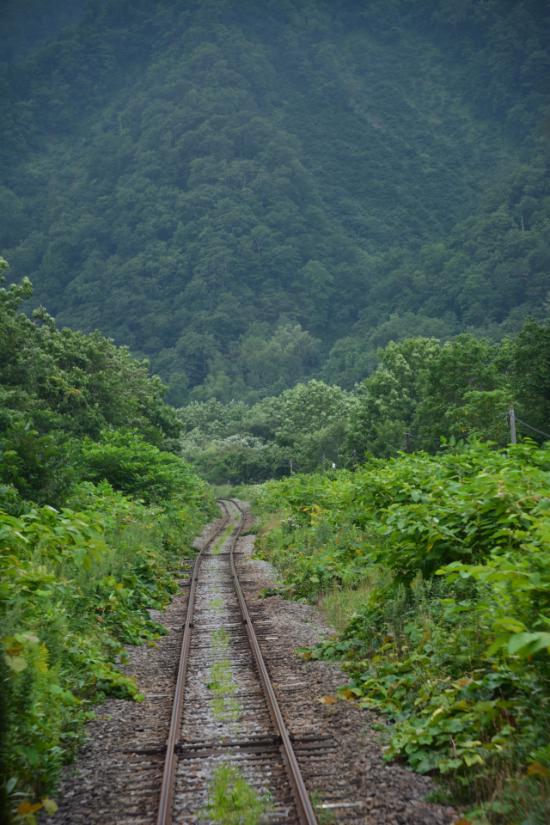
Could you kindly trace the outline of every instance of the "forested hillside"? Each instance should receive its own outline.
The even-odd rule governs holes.
[[[444,338],[470,328],[496,337],[519,327],[527,314],[543,318],[550,281],[548,51],[550,28],[547,4],[536,0],[393,2],[205,0],[199,2],[94,0],[68,13],[65,3],[49,0],[47,20],[40,24],[32,3],[6,4],[2,12],[10,45],[1,68],[4,111],[1,244],[16,276],[30,275],[38,299],[64,323],[88,331],[98,328],[152,360],[154,369],[170,382],[172,401],[245,398],[253,401],[314,375],[349,388],[374,366],[376,349],[391,339],[420,335]],[[23,24],[30,11],[32,30]]]

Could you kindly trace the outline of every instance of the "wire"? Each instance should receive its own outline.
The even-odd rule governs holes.
[[[520,424],[537,433],[550,439],[550,434],[547,433],[527,423],[516,417],[516,421]]]

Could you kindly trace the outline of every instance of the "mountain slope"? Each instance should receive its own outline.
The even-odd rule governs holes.
[[[421,333],[446,336],[467,327],[514,325],[514,316],[540,312],[549,286],[548,142],[544,127],[545,32],[549,31],[543,3],[511,1],[492,6],[471,0],[461,3],[370,3],[366,12],[355,2],[235,2],[231,0],[152,4],[95,0],[79,23],[4,71],[10,140],[3,149],[5,172],[0,202],[8,217],[1,240],[16,274],[29,274],[40,299],[63,321],[87,330],[97,327],[149,357],[171,384],[173,400],[214,395],[223,399],[272,393],[322,368],[327,378],[348,384],[365,374],[377,346],[392,337]]]

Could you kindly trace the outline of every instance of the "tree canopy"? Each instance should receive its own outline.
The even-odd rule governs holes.
[[[496,338],[519,328],[527,315],[542,318],[549,287],[550,244],[548,94],[550,30],[546,5],[535,0],[387,3],[206,0],[191,4],[95,0],[68,13],[60,0],[47,0],[48,15],[35,13],[37,4],[31,1],[5,4],[2,14],[12,46],[0,68],[4,102],[0,241],[17,277],[31,276],[37,297],[60,322],[87,331],[99,330],[148,358],[170,386],[172,401],[245,398],[253,401],[315,376],[350,388],[373,368],[376,350],[393,339],[422,336],[446,338],[468,329]]]

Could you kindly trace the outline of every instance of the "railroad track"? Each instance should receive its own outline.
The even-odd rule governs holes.
[[[184,560],[180,574],[181,589],[163,612],[151,615],[168,629],[151,650],[141,645],[130,651],[131,673],[138,677],[143,703],[130,703],[110,698],[91,725],[90,736],[74,770],[64,779],[58,812],[52,817],[39,817],[41,825],[151,825],[155,822],[188,825],[234,821],[212,809],[213,781],[223,767],[231,769],[258,797],[269,796],[269,807],[257,819],[264,825],[298,825],[317,821],[307,794],[300,792],[299,770],[294,776],[290,767],[296,760],[315,803],[320,825],[362,825],[369,823],[440,825],[454,821],[454,812],[429,805],[422,800],[430,789],[423,779],[384,765],[359,710],[333,701],[341,676],[327,671],[325,663],[298,662],[293,655],[294,646],[314,644],[318,634],[309,630],[309,608],[276,599],[257,599],[260,586],[274,581],[261,562],[248,558],[254,541],[243,532],[243,513],[237,501],[220,501],[222,515],[197,541],[203,548],[193,563]],[[264,684],[269,684],[265,666],[256,664],[249,639],[253,624],[290,733],[283,734],[278,727],[280,716],[265,697]],[[242,592],[235,586],[236,570],[242,571],[240,586],[246,588],[251,616],[241,612]],[[285,745],[289,740],[296,759]],[[177,675],[177,700],[173,703]]]
[[[236,570],[235,555],[244,523],[244,514],[238,502],[230,499],[219,501],[223,516],[217,532],[196,558],[191,578],[170,727],[167,741],[157,825],[186,824],[208,820],[209,794],[224,770],[233,778],[238,775],[258,800],[266,800],[262,821],[304,825],[315,825],[317,819],[302,776],[295,748],[314,756],[325,747],[322,738],[310,737],[305,741],[293,741],[287,729],[275,694]]]

